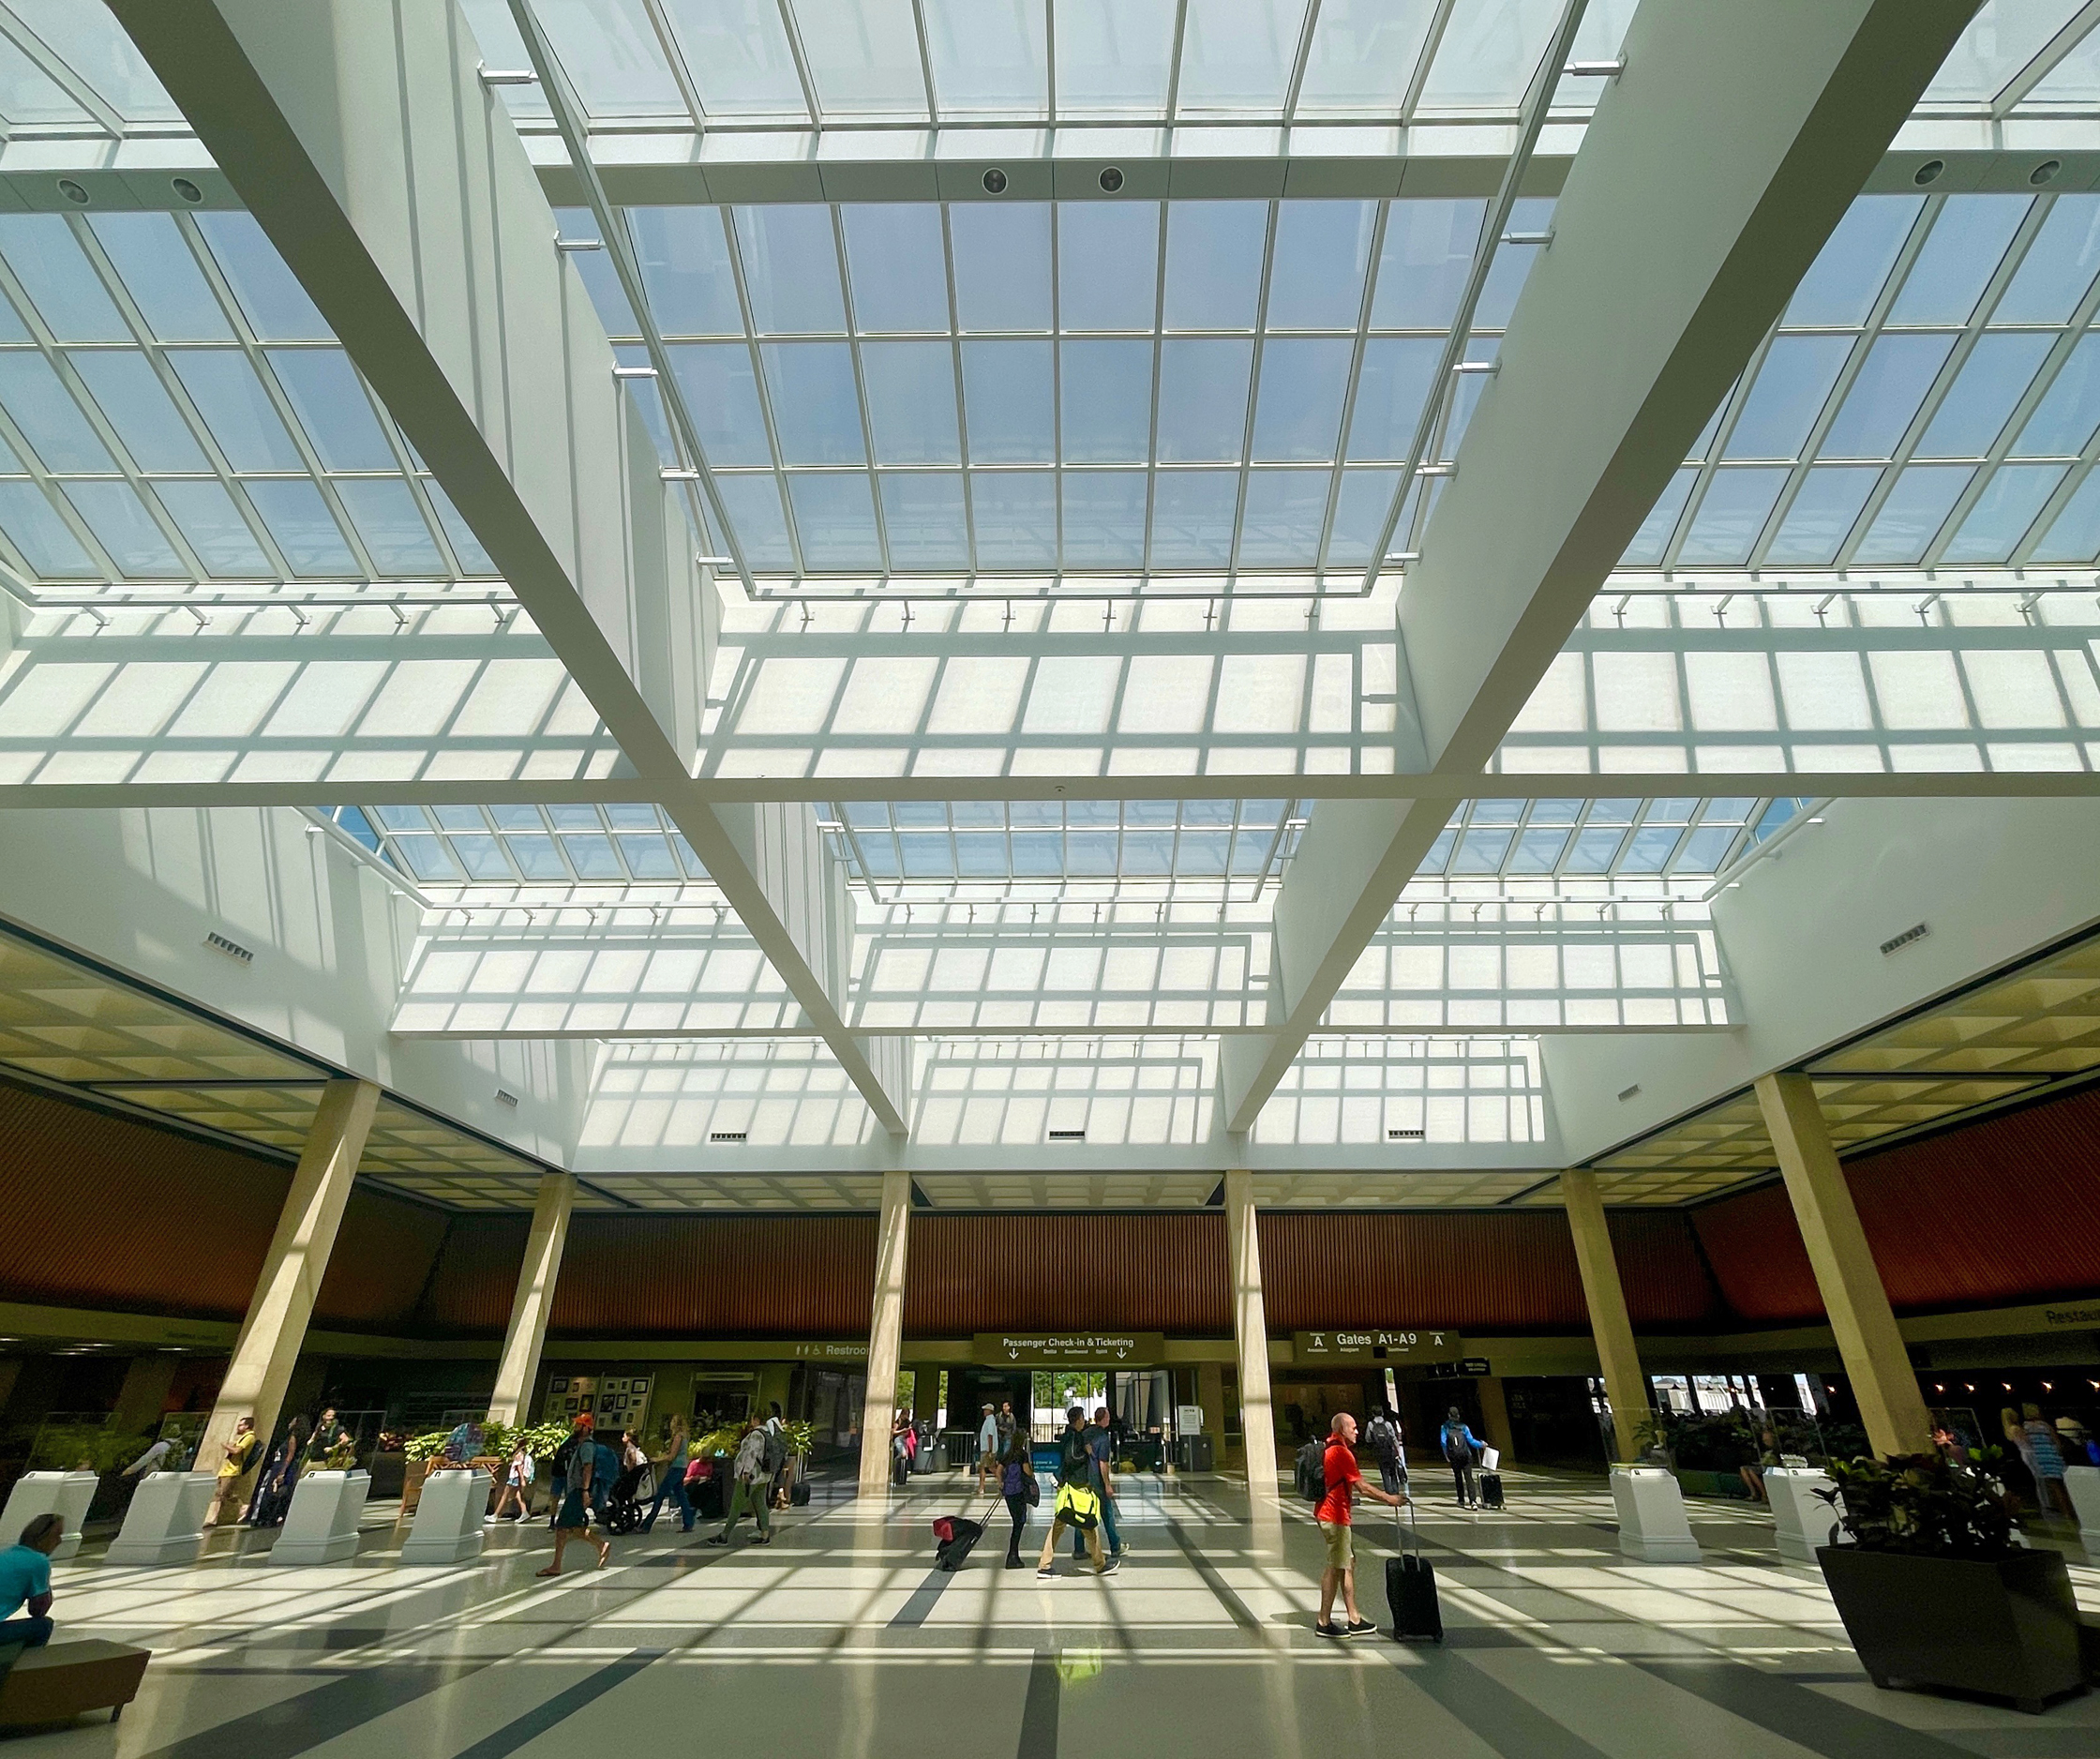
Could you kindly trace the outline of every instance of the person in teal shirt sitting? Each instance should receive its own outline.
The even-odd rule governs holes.
[[[52,1601],[50,1556],[65,1536],[64,1519],[54,1512],[36,1516],[23,1529],[18,1543],[0,1552],[0,1646],[18,1644],[30,1647],[44,1646],[53,1634],[54,1623],[49,1615]],[[26,1616],[13,1616],[26,1607]]]

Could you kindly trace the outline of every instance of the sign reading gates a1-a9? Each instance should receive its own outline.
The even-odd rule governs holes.
[[[1462,1356],[1462,1340],[1457,1331],[1421,1329],[1364,1329],[1293,1332],[1294,1361],[1303,1365],[1328,1361],[1358,1363],[1377,1361],[1423,1363],[1458,1360]]]
[[[987,1365],[1072,1366],[1136,1366],[1155,1364],[1164,1356],[1162,1332],[1090,1333],[1089,1332],[975,1333],[973,1352],[976,1361]]]

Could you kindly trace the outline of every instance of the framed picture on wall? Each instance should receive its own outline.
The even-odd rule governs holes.
[[[569,1388],[569,1379],[565,1376],[555,1376],[550,1379],[548,1389],[550,1396],[566,1394]]]

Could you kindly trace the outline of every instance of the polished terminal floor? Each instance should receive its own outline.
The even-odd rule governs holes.
[[[1004,1515],[959,1574],[934,1571],[928,1521],[968,1503],[966,1481],[918,1480],[871,1531],[842,1500],[781,1516],[772,1547],[710,1548],[668,1526],[619,1541],[605,1571],[573,1549],[565,1577],[543,1582],[547,1530],[506,1528],[476,1565],[400,1568],[391,1506],[373,1504],[357,1559],[331,1568],[271,1568],[251,1541],[220,1536],[199,1566],[121,1570],[83,1557],[56,1571],[61,1635],[107,1635],[155,1650],[141,1697],[120,1721],[12,1737],[11,1751],[222,1759],[490,1759],[592,1751],[1037,1759],[1120,1750],[1169,1755],[1422,1752],[1442,1759],[1663,1759],[1666,1755],[1925,1759],[1938,1755],[2100,1756],[2100,1693],[2058,1703],[2038,1719],[1985,1702],[1873,1689],[1860,1672],[1816,1571],[1779,1561],[1767,1520],[1741,1506],[1692,1505],[1701,1566],[1636,1565],[1618,1556],[1609,1496],[1596,1481],[1508,1474],[1509,1510],[1472,1517],[1426,1494],[1419,1532],[1439,1571],[1448,1638],[1441,1648],[1403,1646],[1383,1635],[1338,1644],[1312,1633],[1320,1545],[1304,1509],[1288,1503],[1282,1563],[1250,1558],[1244,1489],[1224,1478],[1127,1481],[1125,1567],[1109,1580],[1002,1570]],[[1382,1561],[1395,1541],[1388,1511],[1363,1510],[1359,1599],[1367,1616],[1383,1618]],[[2072,1543],[2072,1572],[2083,1605],[2100,1610],[2100,1575]]]

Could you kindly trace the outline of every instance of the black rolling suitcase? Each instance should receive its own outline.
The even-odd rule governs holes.
[[[1502,1510],[1506,1505],[1503,1482],[1498,1472],[1480,1471],[1476,1474],[1480,1504],[1486,1509]]]
[[[932,1525],[937,1542],[937,1568],[945,1571],[953,1571],[961,1567],[983,1531],[982,1524],[962,1516],[947,1516],[937,1519]]]
[[[1403,1532],[1401,1554],[1386,1560],[1386,1590],[1396,1641],[1442,1643],[1444,1632],[1432,1567],[1420,1551],[1418,1538],[1410,1549],[1409,1541],[1413,1537],[1414,1511],[1409,1504],[1407,1527],[1402,1531],[1396,1510],[1396,1532]]]

